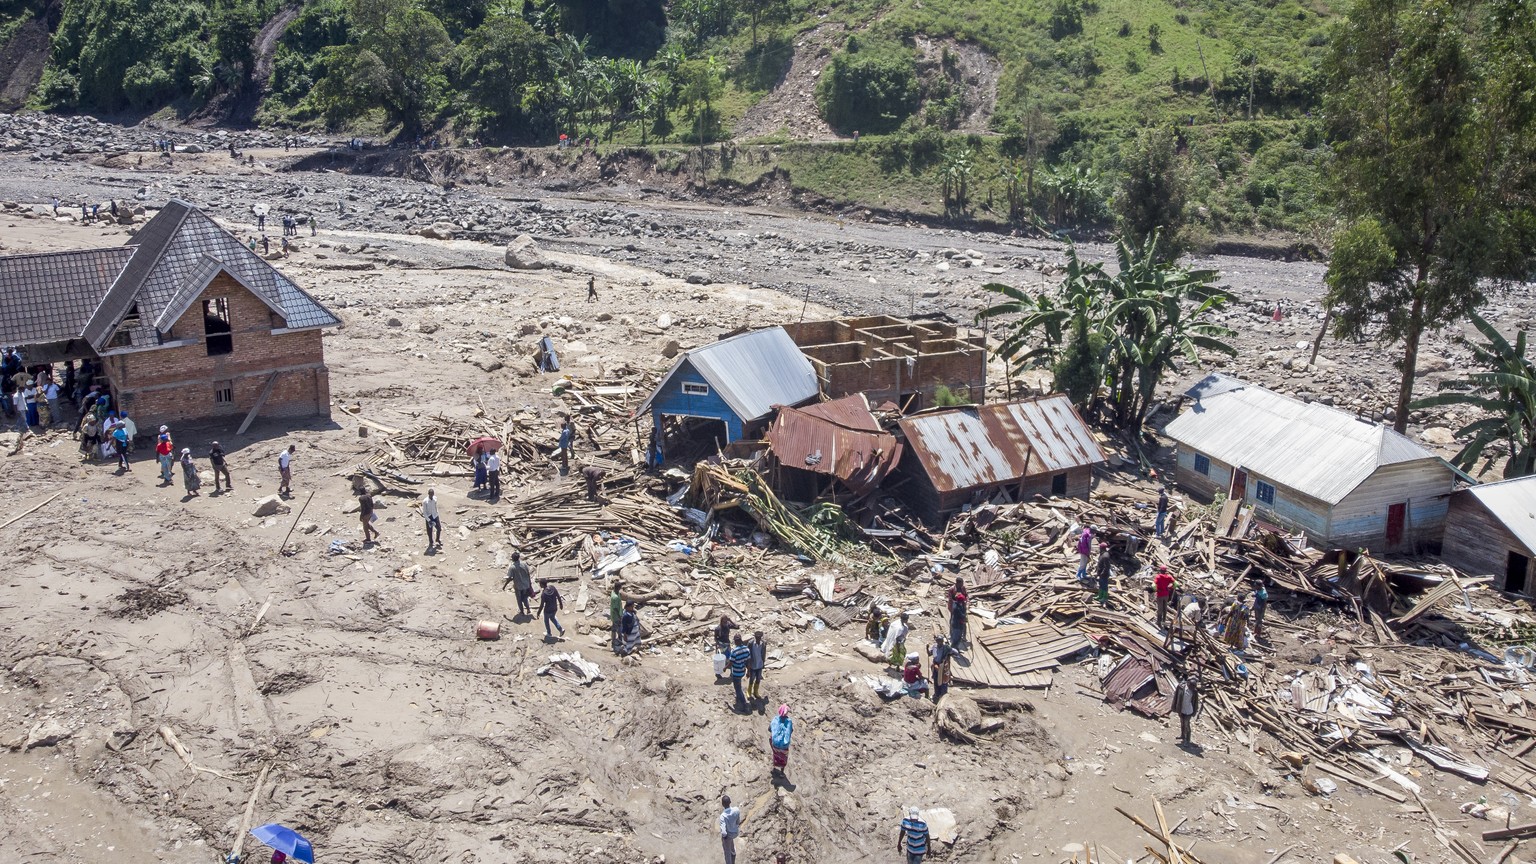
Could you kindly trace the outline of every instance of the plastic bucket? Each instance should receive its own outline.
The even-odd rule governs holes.
[[[476,635],[479,640],[495,640],[499,639],[500,633],[500,622],[489,620],[481,620],[476,627]]]

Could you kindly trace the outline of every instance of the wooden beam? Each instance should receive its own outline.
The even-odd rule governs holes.
[[[241,435],[245,433],[256,417],[273,389],[276,379],[282,372],[273,372],[269,377],[263,390],[237,430],[235,435]]]
[[[1317,760],[1313,763],[1318,769],[1334,776],[1375,792],[1401,804],[1407,802],[1407,797],[1397,791],[1380,785],[1343,770],[1325,761]]]
[[[1536,836],[1536,823],[1482,832],[1482,839],[1486,842],[1514,839],[1523,839]]]
[[[244,814],[236,835],[231,853],[227,860],[234,861],[240,860],[245,838],[250,829],[253,818],[255,804],[261,792],[271,766],[268,762],[261,769],[245,809]]]
[[[22,513],[8,520],[4,524],[0,524],[0,530],[11,525],[45,506],[65,493],[60,491]]]

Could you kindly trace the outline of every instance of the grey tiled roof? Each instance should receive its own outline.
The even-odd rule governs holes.
[[[84,337],[99,351],[104,348],[129,310],[137,307],[138,323],[130,332],[133,347],[159,345],[159,333],[168,332],[211,280],[224,270],[280,315],[289,329],[335,326],[340,319],[207,216],[183,201],[172,200],[136,234],[132,243],[124,247],[31,255],[0,256],[0,344],[26,345]]]
[[[206,215],[182,201],[173,200],[134,238],[141,249],[124,275],[94,313],[86,335],[100,350],[132,303],[137,303],[141,322],[131,335],[134,346],[157,344],[157,332],[168,331],[192,299],[187,292],[205,285],[222,268],[281,315],[289,329],[339,325],[337,317]]]
[[[0,257],[0,344],[21,345],[65,341],[80,336],[93,311],[136,254],[136,246]]]

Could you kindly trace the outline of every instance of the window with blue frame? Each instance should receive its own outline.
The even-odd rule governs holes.
[[[1203,475],[1208,475],[1210,468],[1209,458],[1204,455],[1196,453],[1193,460],[1193,466],[1195,471]]]
[[[1270,484],[1263,481],[1256,481],[1256,498],[1261,502],[1273,506],[1275,497],[1275,488]]]

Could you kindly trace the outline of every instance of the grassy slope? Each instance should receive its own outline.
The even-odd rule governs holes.
[[[1190,154],[1197,219],[1208,232],[1275,230],[1310,232],[1322,217],[1317,186],[1319,163],[1327,157],[1314,123],[1306,117],[1312,99],[1266,100],[1261,87],[1252,122],[1245,122],[1247,68],[1240,58],[1257,58],[1258,66],[1299,80],[1313,74],[1324,53],[1332,8],[1319,0],[1100,0],[1097,10],[1082,14],[1082,32],[1054,41],[1048,29],[1054,0],[836,0],[800,8],[779,30],[798,35],[830,19],[854,30],[899,39],[914,33],[978,42],[1005,63],[996,111],[1002,116],[1038,105],[1063,131],[1051,158],[1058,163],[1091,165],[1111,182],[1119,164],[1119,147],[1138,127],[1150,123],[1181,126]],[[893,160],[885,150],[901,150],[901,135],[881,139],[867,135],[860,147],[789,145],[781,148],[776,165],[788,169],[797,187],[852,204],[938,213],[941,205],[935,160]],[[994,137],[979,142],[975,203],[982,205],[1004,161]],[[1181,79],[1230,79],[1219,93],[1172,86],[1176,69]],[[743,33],[712,48],[735,62],[744,57],[751,40]],[[727,121],[760,93],[732,90]],[[734,179],[745,180],[771,166],[756,164],[728,172]],[[1091,53],[1099,71],[1084,71],[1084,52]],[[1157,25],[1159,50],[1152,49],[1148,27]],[[999,209],[1002,189],[991,188]],[[983,206],[974,215],[991,219]]]

